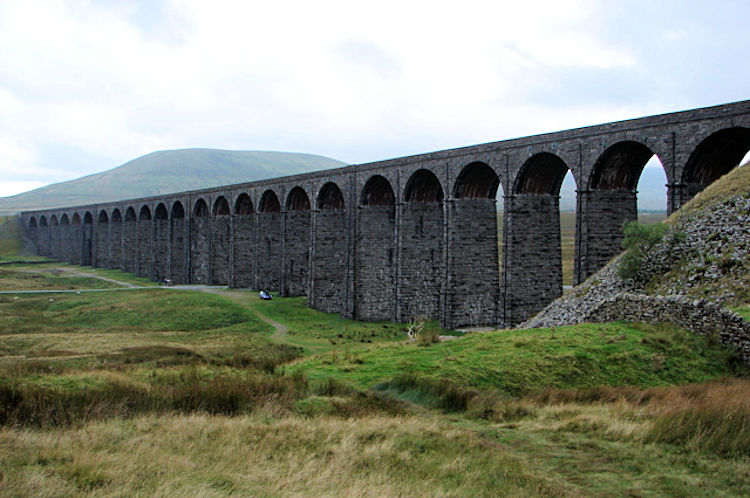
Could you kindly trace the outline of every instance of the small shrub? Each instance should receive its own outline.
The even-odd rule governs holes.
[[[643,278],[643,265],[646,258],[651,249],[663,239],[667,231],[667,226],[660,223],[649,225],[643,224],[637,221],[633,221],[623,224],[623,246],[627,251],[621,259],[620,264],[617,271],[620,278],[630,280],[639,280]]]

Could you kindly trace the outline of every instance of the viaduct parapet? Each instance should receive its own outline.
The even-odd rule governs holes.
[[[138,199],[21,213],[27,241],[37,253],[82,265],[119,269],[156,280],[168,278],[177,283],[203,283],[272,290],[284,296],[307,296],[310,307],[361,320],[407,321],[416,316],[438,319],[444,327],[513,325],[522,322],[562,293],[562,270],[558,197],[563,178],[570,169],[577,185],[574,282],[581,282],[621,250],[621,223],[637,218],[637,183],[644,165],[655,153],[661,161],[667,178],[667,211],[671,213],[720,176],[737,165],[750,148],[750,100],[723,105],[635,119],[268,180]],[[500,188],[504,199],[502,257],[498,252],[496,197]]]

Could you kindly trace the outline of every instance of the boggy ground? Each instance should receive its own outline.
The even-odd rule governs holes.
[[[466,496],[527,495],[547,496],[745,495],[750,493],[750,391],[746,368],[715,342],[666,325],[610,324],[468,334],[457,340],[423,346],[406,341],[403,324],[353,322],[305,308],[303,299],[258,300],[253,292],[210,289],[213,293],[161,288],[121,290],[85,291],[91,281],[59,282],[68,274],[49,272],[47,285],[79,289],[81,294],[0,294],[0,494],[5,496],[364,495]],[[16,265],[0,275],[0,288],[22,288],[26,270],[39,267]],[[258,313],[286,327],[283,334],[260,318]],[[85,269],[94,277],[113,273]],[[132,284],[139,281],[117,273]]]

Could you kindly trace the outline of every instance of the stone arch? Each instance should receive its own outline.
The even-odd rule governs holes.
[[[81,226],[81,218],[79,214],[80,213],[74,213],[74,214],[71,219],[71,225]]]
[[[523,164],[517,175],[513,184],[513,194],[525,194],[558,195],[564,178],[568,171],[568,168],[564,161],[557,155],[547,152],[543,152],[534,155],[527,159]]]
[[[154,211],[154,215],[152,235],[153,238],[152,243],[152,279],[160,282],[167,278],[168,269],[169,247],[169,214],[166,206],[164,202],[159,202]]]
[[[238,215],[250,215],[254,213],[254,207],[252,201],[250,197],[247,193],[241,193],[237,198],[235,204],[235,208],[234,212]]]
[[[195,201],[190,222],[190,262],[191,266],[190,275],[190,279],[191,283],[200,284],[210,284],[210,246],[211,230],[208,205],[203,198],[199,198]]]
[[[312,285],[310,301],[312,307],[325,312],[343,312],[346,306],[346,286],[341,284],[346,280],[347,244],[346,215],[344,197],[340,187],[333,182],[326,182],[318,192],[316,204],[319,210],[315,217],[314,238],[313,244],[314,250],[312,266]]]
[[[297,186],[292,189],[287,197],[286,208],[289,211],[309,211],[311,208],[309,197],[303,188]]]
[[[511,185],[511,194],[505,201],[505,236],[503,242],[503,286],[505,290],[504,303],[505,307],[503,320],[513,325],[522,322],[562,294],[562,265],[559,198],[561,185],[569,169],[563,159],[551,152],[541,152],[526,158]]]
[[[40,216],[39,225],[41,227],[47,227],[48,225],[48,223],[46,217],[43,215]]]
[[[444,196],[444,192],[439,180],[435,174],[426,169],[419,169],[411,175],[406,184],[404,192],[404,198],[407,203],[412,203],[417,202],[421,203],[428,202],[442,202]]]
[[[334,182],[328,182],[323,185],[318,195],[317,208],[323,210],[343,210],[345,207],[344,197],[340,188]]]
[[[50,229],[50,254],[57,259],[63,259],[61,244],[64,236],[63,231],[60,226],[59,220],[57,214],[53,214],[50,218],[50,226],[55,228]]]
[[[403,209],[399,234],[401,241],[401,276],[398,286],[398,321],[408,321],[419,315],[432,319],[440,318],[444,261],[443,254],[443,236],[444,224],[443,207],[444,191],[436,175],[427,169],[419,169],[411,175],[406,184],[404,192],[405,205]]]
[[[498,323],[499,282],[500,274],[498,252],[498,217],[496,199],[500,183],[499,177],[488,164],[476,161],[464,166],[456,179],[453,189],[453,201],[447,204],[449,226],[448,230],[449,250],[447,263],[448,281],[443,322],[449,327],[494,325]]]
[[[83,224],[81,228],[82,237],[81,256],[80,264],[86,266],[90,266],[95,264],[94,257],[94,245],[93,241],[94,237],[93,230],[93,214],[89,211],[85,211],[83,218]]]
[[[193,209],[192,216],[195,218],[201,218],[209,216],[209,210],[206,202],[203,198],[199,198],[195,203]]]
[[[110,240],[110,235],[109,216],[106,209],[101,209],[97,218],[97,224],[93,238],[94,245],[92,263],[96,267],[109,267]]]
[[[638,141],[626,140],[616,143],[604,150],[594,164],[588,179],[588,187],[583,194],[579,194],[579,204],[583,212],[578,213],[576,266],[574,270],[574,284],[580,283],[594,273],[622,250],[622,224],[637,219],[637,185],[646,163],[655,155],[652,149]]]
[[[384,177],[380,175],[375,175],[370,177],[363,188],[360,198],[360,204],[363,206],[389,206],[395,204],[395,193],[389,181]]]
[[[123,240],[122,238],[123,234],[122,214],[119,208],[114,208],[111,212],[108,242],[109,248],[109,267],[115,269],[123,269],[123,252],[122,248]]]
[[[170,212],[170,218],[175,219],[180,219],[185,218],[185,210],[183,204],[177,199],[172,205]]]
[[[60,225],[70,225],[70,219],[67,213],[64,213],[61,217]]]
[[[165,204],[160,202],[157,206],[155,210],[154,216],[156,220],[167,220],[168,218],[168,213]]]
[[[237,197],[234,207],[235,218],[234,223],[234,245],[233,272],[234,280],[233,285],[237,287],[251,287],[253,284],[254,270],[255,239],[255,218],[253,215],[255,211],[253,203],[249,195],[243,192]]]
[[[211,224],[211,245],[210,249],[211,269],[211,284],[216,285],[228,285],[230,282],[230,255],[231,233],[231,212],[229,204],[224,196],[218,196],[214,202],[212,213],[214,218]]]
[[[262,194],[261,199],[259,205],[259,211],[263,213],[276,213],[281,211],[280,203],[278,197],[275,192],[269,189]]]
[[[308,195],[302,187],[296,185],[288,194],[285,205],[287,212],[285,219],[284,242],[284,260],[282,264],[282,294],[286,296],[300,296],[308,293],[310,241],[311,203]]]
[[[457,178],[454,185],[453,194],[455,198],[462,198],[479,199],[484,198],[491,199],[495,199],[500,182],[499,178],[493,169],[485,163],[481,162],[473,162],[463,168]]]
[[[215,200],[212,213],[214,217],[221,216],[230,216],[231,213],[228,202],[224,196],[220,196]]]
[[[642,143],[628,140],[619,142],[607,148],[599,157],[593,167],[588,183],[589,189],[604,190],[635,191],[642,171],[647,162],[655,155],[651,149]]]
[[[181,201],[177,200],[172,203],[170,210],[169,250],[170,252],[168,276],[175,284],[183,284],[187,282],[189,278],[186,274],[187,262],[186,232],[185,211],[184,205]]]
[[[138,218],[136,208],[132,206],[128,206],[125,210],[124,221],[122,232],[122,251],[123,271],[131,273],[137,273],[138,253],[138,245],[137,241],[138,235],[138,225],[137,220]]]
[[[690,155],[682,174],[682,183],[686,185],[689,197],[693,196],[738,165],[750,149],[750,128],[742,127],[732,127],[716,131],[701,141]]]
[[[281,290],[281,273],[282,269],[280,256],[281,250],[281,208],[278,196],[273,190],[269,189],[263,192],[258,206],[256,258],[257,262],[256,279],[256,285],[260,290]]]
[[[36,219],[33,216],[29,218],[29,220],[28,224],[29,228],[34,228],[35,230],[38,226]]]
[[[137,230],[137,242],[136,253],[137,257],[136,264],[136,275],[147,278],[151,278],[152,248],[152,215],[151,208],[147,205],[143,205],[140,209],[138,217],[138,222],[136,226]]]
[[[395,301],[396,295],[396,264],[395,193],[389,181],[381,175],[372,175],[365,184],[360,195],[360,207],[356,212],[359,220],[356,224],[355,245],[357,264],[354,268],[355,274],[355,300],[354,317],[360,320],[394,320],[396,311]]]
[[[86,211],[83,218],[83,224],[88,225],[94,224],[93,223],[93,217],[91,213],[92,212]]]

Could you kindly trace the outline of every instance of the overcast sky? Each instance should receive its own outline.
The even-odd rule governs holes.
[[[367,3],[354,1],[94,0],[0,0],[0,196],[109,169],[153,150],[193,147],[309,152],[358,163],[618,120],[749,99],[750,1],[676,1],[438,1],[381,0]]]

